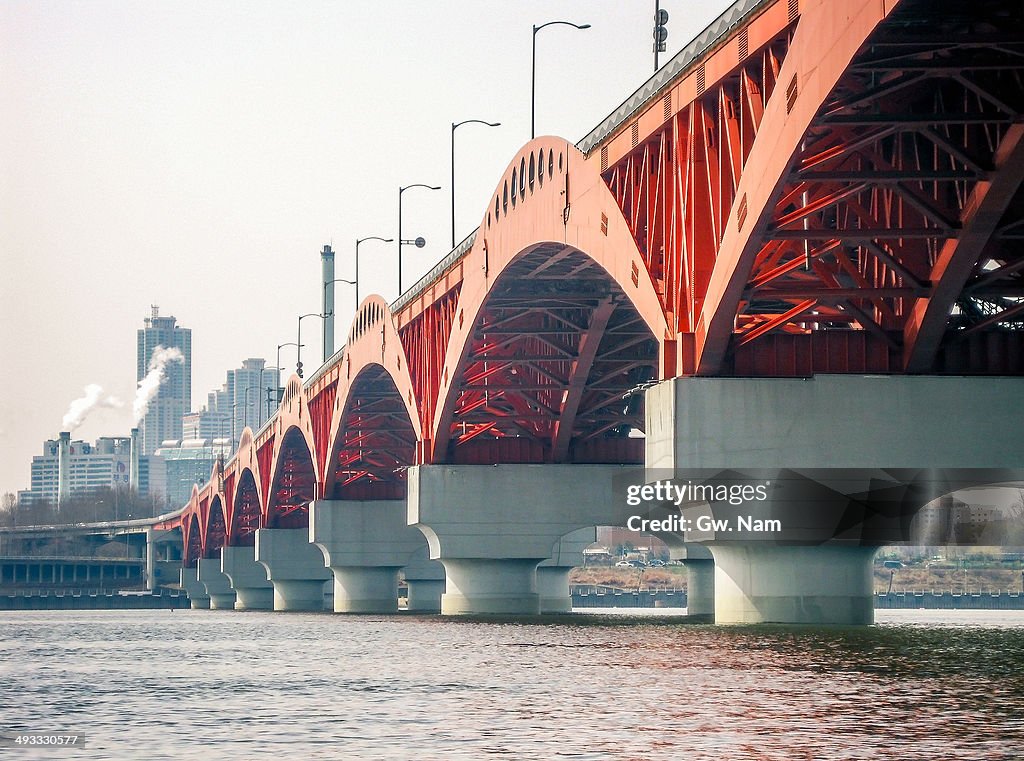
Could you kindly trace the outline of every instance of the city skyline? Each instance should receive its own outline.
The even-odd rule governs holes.
[[[125,401],[134,397],[130,332],[153,303],[194,331],[192,386],[215,389],[233,357],[274,357],[277,345],[296,340],[296,317],[321,308],[319,251],[326,242],[337,251],[336,278],[352,278],[354,239],[368,236],[397,237],[397,187],[420,182],[442,186],[442,192],[412,192],[404,200],[403,236],[427,238],[426,248],[403,251],[403,280],[408,286],[449,251],[449,124],[473,117],[502,122],[501,128],[460,128],[456,150],[457,240],[473,230],[504,167],[530,134],[530,26],[561,18],[592,25],[586,32],[554,27],[538,35],[537,132],[578,140],[652,74],[651,7],[565,2],[496,7],[481,15],[476,4],[447,2],[442,13],[409,2],[391,6],[261,7],[242,5],[157,7],[110,3],[64,9],[14,2],[0,9],[0,159],[8,169],[0,191],[0,207],[14,224],[0,228],[0,249],[11,270],[1,297],[5,356],[18,358],[0,371],[12,393],[0,403],[0,493],[26,487],[31,457],[40,441],[56,436],[67,405],[92,383]],[[360,294],[396,298],[395,245],[370,242],[361,249]],[[717,2],[695,13],[670,0],[661,3],[672,15],[664,64],[729,3]],[[73,435],[82,438],[128,434],[131,409],[97,409]],[[307,378],[320,364],[320,320],[302,325]],[[343,336],[355,306],[352,288],[338,284],[336,336]],[[294,346],[281,352],[284,381],[294,368]]]

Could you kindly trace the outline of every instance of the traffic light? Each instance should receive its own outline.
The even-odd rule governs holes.
[[[657,7],[655,17],[655,23],[653,33],[654,42],[653,49],[655,53],[666,51],[666,42],[668,35],[668,31],[666,27],[669,17],[668,11]]]
[[[303,366],[301,361],[298,361],[296,365],[296,373],[300,379],[303,378],[303,370],[302,368]]]

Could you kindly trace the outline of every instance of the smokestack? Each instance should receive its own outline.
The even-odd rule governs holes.
[[[129,472],[129,487],[131,491],[137,494],[139,491],[139,460],[138,437],[139,429],[135,427],[130,430]]]
[[[57,508],[59,512],[70,496],[70,432],[59,432],[58,453],[58,475]]]
[[[323,321],[323,360],[325,363],[334,352],[334,292],[335,284],[331,281],[335,280],[334,253],[330,245],[325,244],[321,253],[322,273],[323,303],[322,313],[325,317]]]

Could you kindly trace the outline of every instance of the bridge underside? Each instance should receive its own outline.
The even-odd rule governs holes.
[[[451,420],[447,461],[466,464],[501,462],[642,462],[642,440],[630,437],[631,430],[643,430],[642,395],[623,398],[627,391],[656,377],[658,343],[622,290],[589,256],[561,243],[543,243],[532,248],[508,267],[490,294],[473,333],[457,386],[457,395]]]
[[[741,30],[738,67],[705,89],[698,74],[698,96],[647,137],[604,172],[679,331],[680,374],[788,376],[870,372],[1021,374],[1024,368],[1024,202],[1020,188],[1024,167],[1024,13],[1018,3],[996,0],[973,2],[904,0],[868,35],[815,109],[805,130],[787,138],[804,99],[816,97],[811,73],[835,54],[812,35],[830,25],[793,17],[791,25],[756,50],[747,50]],[[784,169],[762,177],[766,154],[781,153]],[[834,13],[827,3],[807,9],[808,14]],[[762,209],[752,200],[763,194],[770,199]],[[673,104],[665,95],[665,117]]]
[[[1011,235],[1024,221],[1020,180],[1024,159],[1021,118],[1024,109],[1024,37],[1019,16],[1004,3],[905,2],[883,23],[819,111],[790,167],[743,292],[732,342],[735,373],[770,374],[779,370],[764,363],[790,357],[793,371],[815,371],[814,355],[838,356],[848,365],[831,368],[832,359],[818,360],[828,369],[847,370],[850,362],[870,371],[1019,372],[1024,368],[1024,279],[1024,254]],[[771,351],[742,352],[768,334],[775,335]],[[854,345],[847,336],[840,345],[831,335],[852,330],[862,334]]]

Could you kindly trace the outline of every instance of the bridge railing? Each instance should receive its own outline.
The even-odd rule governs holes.
[[[737,0],[711,23],[705,30],[681,50],[665,65],[581,140],[575,146],[582,152],[587,155],[606,138],[616,131],[645,105],[659,96],[668,85],[695,65],[703,55],[725,38],[736,27],[763,7],[771,4],[774,0]]]

